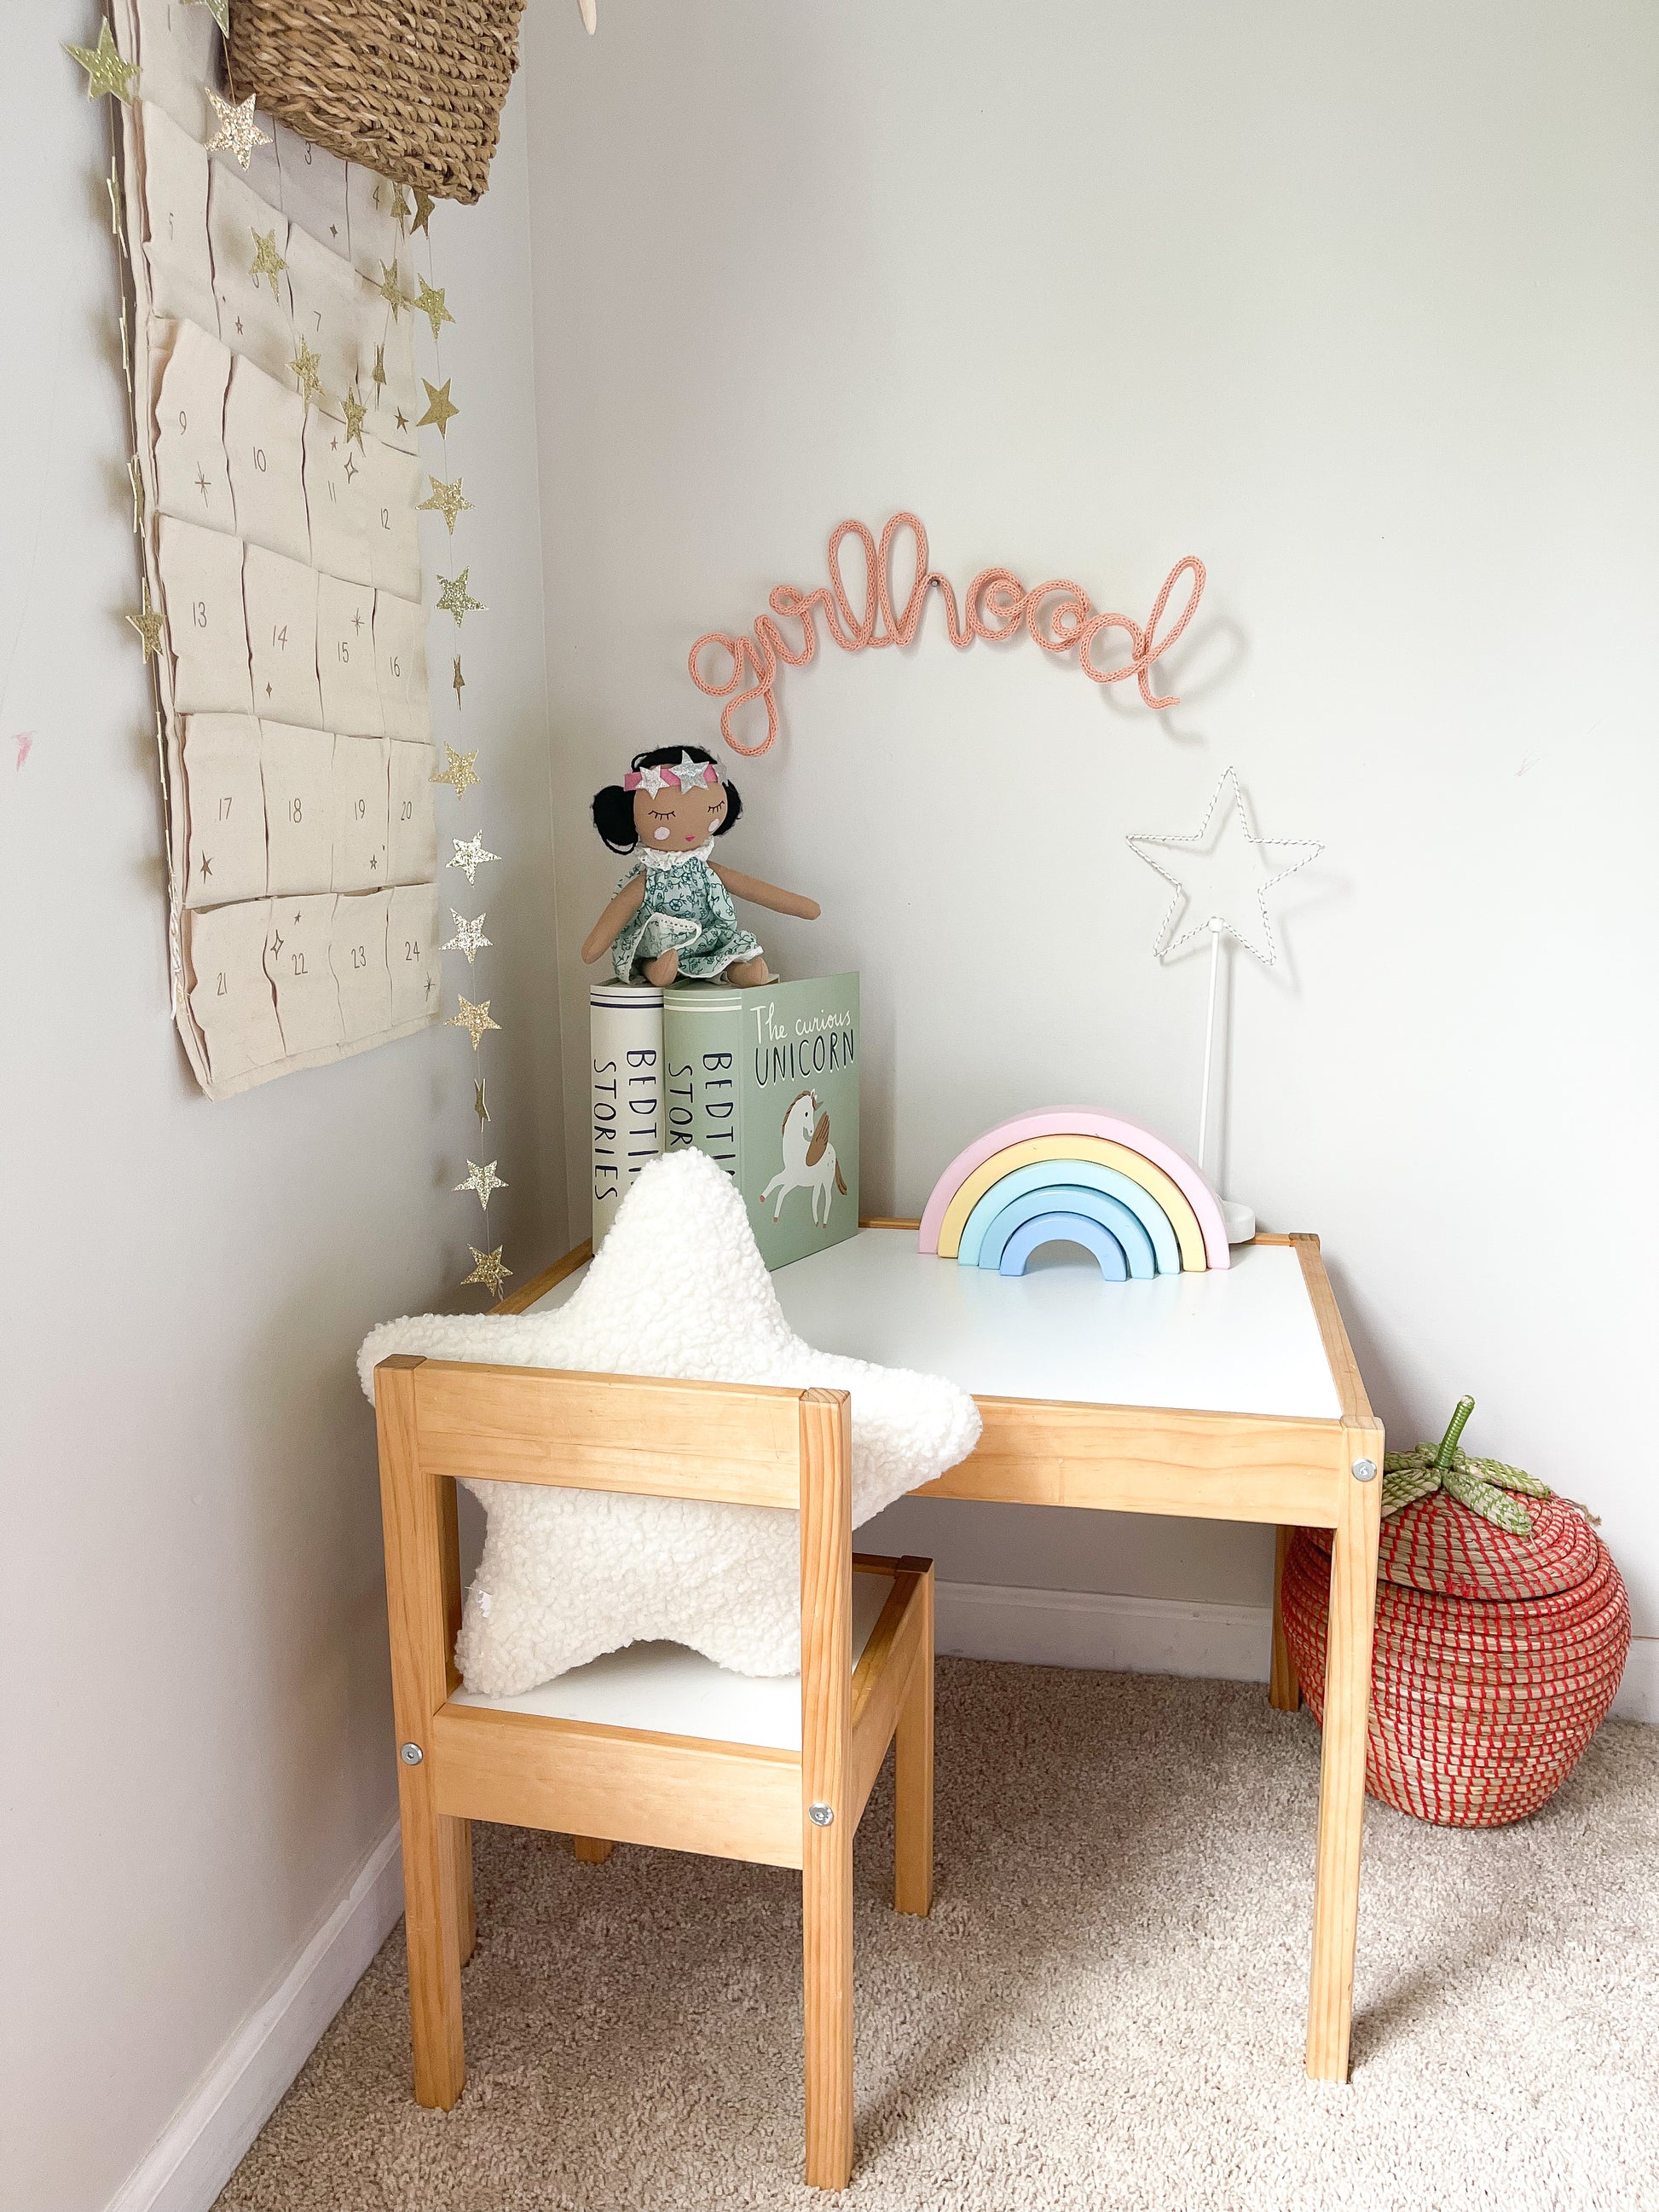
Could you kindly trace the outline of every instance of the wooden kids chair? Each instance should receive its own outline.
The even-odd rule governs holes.
[[[826,2189],[844,2187],[852,2171],[852,1849],[854,1834],[890,1741],[896,1743],[896,1909],[926,1916],[932,1889],[933,1586],[931,1561],[853,1558],[848,1396],[846,1392],[665,1381],[441,1362],[398,1355],[376,1367],[375,1384],[402,1828],[415,2091],[422,2106],[453,2107],[465,2083],[459,1972],[473,1943],[470,1820],[478,1819],[572,1832],[582,1856],[597,1860],[617,1840],[800,1869],[803,1875],[806,2181]],[[462,1696],[452,1656],[461,1603],[454,1481],[464,1477],[799,1509],[802,1665],[798,1749],[507,1709],[524,1702]],[[890,1585],[854,1668],[854,1570]]]

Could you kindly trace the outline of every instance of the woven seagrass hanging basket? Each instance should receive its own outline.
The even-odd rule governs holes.
[[[1464,1400],[1442,1445],[1389,1457],[1385,1479],[1366,1771],[1367,1792],[1398,1810],[1442,1826],[1498,1826],[1538,1810],[1565,1782],[1611,1707],[1632,1638],[1628,1597],[1615,1563],[1583,1514],[1513,1468],[1467,1458],[1455,1446],[1471,1401]],[[1322,1723],[1332,1532],[1322,1528],[1297,1530],[1286,1556],[1280,1595],[1283,1625],[1309,1705]]]
[[[518,61],[518,29],[525,0],[232,0],[226,57],[233,97],[248,98],[318,146],[435,197],[474,202],[484,192],[497,141],[501,110]]]

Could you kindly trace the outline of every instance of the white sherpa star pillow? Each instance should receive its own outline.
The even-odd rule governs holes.
[[[417,1316],[373,1330],[358,1354],[362,1386],[372,1400],[374,1364],[394,1353],[574,1370],[850,1390],[854,1526],[968,1455],[981,1434],[981,1418],[971,1397],[945,1379],[813,1351],[787,1326],[735,1186],[704,1153],[684,1149],[642,1170],[585,1279],[562,1309],[520,1316]],[[478,1480],[470,1484],[489,1516],[484,1552],[466,1601],[455,1656],[469,1691],[489,1696],[514,1695],[635,1640],[666,1639],[690,1646],[724,1667],[757,1676],[790,1674],[799,1668],[799,1515],[793,1510]]]

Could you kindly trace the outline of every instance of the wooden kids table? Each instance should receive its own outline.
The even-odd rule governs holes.
[[[816,1348],[945,1375],[973,1394],[984,1417],[983,1437],[972,1456],[915,1494],[1275,1523],[1279,1530],[1269,1698],[1276,1707],[1294,1711],[1301,1692],[1279,1621],[1279,1585],[1291,1529],[1322,1525],[1334,1531],[1305,2069],[1316,2080],[1347,2079],[1383,1448],[1313,1235],[1259,1237],[1234,1251],[1231,1268],[1109,1285],[1093,1266],[1052,1266],[1014,1279],[919,1253],[915,1223],[871,1222],[844,1242],[776,1272],[772,1280],[790,1326]],[[563,1303],[591,1254],[583,1245],[502,1304],[514,1313]]]

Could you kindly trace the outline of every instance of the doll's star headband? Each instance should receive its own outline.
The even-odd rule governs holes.
[[[719,771],[714,763],[698,763],[683,752],[678,763],[628,773],[623,779],[623,788],[630,793],[642,787],[654,799],[666,784],[684,792],[699,785],[717,786],[720,781]]]

